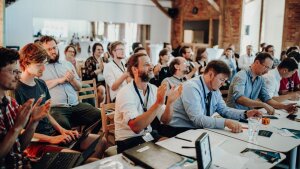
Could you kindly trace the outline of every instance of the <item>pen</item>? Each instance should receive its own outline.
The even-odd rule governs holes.
[[[123,155],[122,156],[123,160],[132,165],[135,166],[135,163],[133,162],[129,159]]]
[[[186,139],[175,136],[174,138],[186,141],[191,142],[193,141]]]
[[[190,148],[194,148],[196,147],[187,146],[183,146],[180,148],[186,149]]]
[[[242,127],[242,129],[248,129],[248,127]]]

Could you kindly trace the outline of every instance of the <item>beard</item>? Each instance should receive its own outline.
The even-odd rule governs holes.
[[[50,55],[48,58],[48,63],[56,63],[59,59],[59,51],[54,59],[50,58]]]
[[[154,75],[153,71],[148,71],[148,73],[144,72],[139,72],[139,76],[142,82],[149,82],[151,78],[152,79],[154,76]]]

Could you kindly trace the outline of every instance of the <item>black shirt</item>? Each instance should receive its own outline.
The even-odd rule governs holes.
[[[50,94],[45,82],[43,80],[39,79],[34,79],[36,84],[35,86],[29,86],[20,81],[18,83],[17,87],[15,91],[15,97],[17,101],[20,105],[24,104],[26,101],[32,98],[36,99],[35,100],[35,103],[41,96],[41,95],[45,96],[42,101],[41,104],[41,105],[51,98],[50,95]],[[41,120],[40,120],[35,132],[38,133],[48,135],[53,135],[55,132],[55,130],[47,117],[46,117]]]

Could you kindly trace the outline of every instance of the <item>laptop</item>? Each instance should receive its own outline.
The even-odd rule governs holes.
[[[80,145],[88,136],[93,130],[100,122],[100,120],[99,120],[92,125],[84,130],[79,136],[80,137],[67,143],[63,143],[59,144],[59,146],[66,147],[73,150],[79,150],[80,146]]]
[[[94,140],[87,149],[81,153],[71,152],[51,152],[45,153],[42,157],[38,162],[33,164],[32,167],[34,169],[67,169],[75,167],[80,165],[84,162],[93,154],[101,136]]]
[[[130,149],[124,151],[123,154],[126,157],[136,164],[146,168],[155,168],[164,169],[169,168],[183,161],[185,159],[179,155],[151,142],[146,142]]]

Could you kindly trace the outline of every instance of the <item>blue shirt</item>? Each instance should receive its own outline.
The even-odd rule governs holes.
[[[258,98],[263,102],[265,102],[271,99],[271,98],[268,93],[264,80],[262,76],[257,76],[253,82],[252,80],[253,76],[250,68],[247,69],[243,70],[242,70],[236,74],[231,83],[229,89],[227,100],[227,104],[230,108],[231,107],[239,109],[248,110],[251,108],[236,103],[236,101],[239,97],[243,96],[253,100],[255,100]]]
[[[183,91],[181,97],[176,100],[173,107],[173,114],[172,119],[169,125],[175,127],[201,128],[224,128],[225,118],[236,119],[240,119],[244,118],[244,110],[239,110],[227,107],[223,99],[219,90],[215,91],[212,91],[212,95],[210,107],[210,112],[210,116],[205,116],[207,111],[206,108],[205,99],[209,91],[206,85],[202,76],[198,76],[184,83],[183,84]],[[215,112],[219,113],[223,118],[215,118],[209,117]],[[199,77],[202,78],[203,84],[203,88]]]
[[[54,107],[61,107],[74,106],[78,104],[79,104],[77,93],[72,85],[68,82],[67,82],[63,84],[59,84],[49,90],[52,99],[51,100],[51,106]],[[80,81],[80,79],[78,76],[74,67],[70,62],[64,61],[59,61],[55,63],[49,63],[45,65],[45,70],[42,77],[40,77],[41,79],[45,81],[50,80],[57,79],[62,77],[65,76],[66,72],[69,70],[73,72],[76,80]]]

